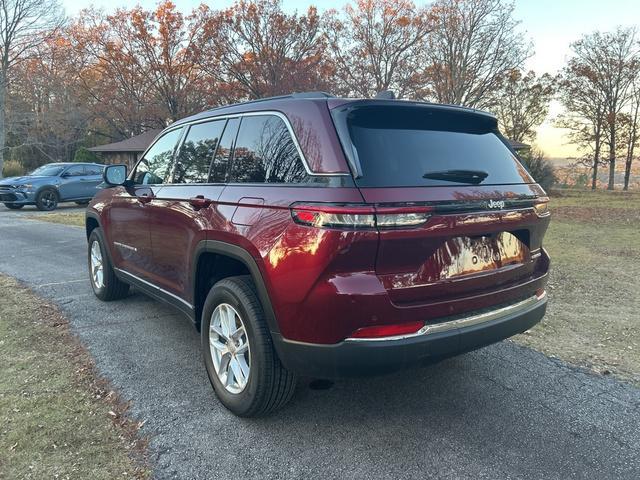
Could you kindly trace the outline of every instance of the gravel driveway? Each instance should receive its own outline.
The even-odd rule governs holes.
[[[0,271],[22,280],[41,295],[57,302],[70,318],[73,327],[95,358],[99,369],[132,404],[132,415],[146,422],[141,433],[148,435],[156,478],[533,478],[640,478],[640,390],[608,378],[595,376],[507,341],[427,368],[374,379],[340,381],[328,390],[313,390],[307,381],[301,383],[291,404],[271,417],[248,421],[233,417],[216,400],[201,362],[198,335],[187,319],[168,307],[135,293],[122,301],[102,304],[93,296],[86,276],[84,229],[21,219],[24,212],[10,212],[0,206]]]

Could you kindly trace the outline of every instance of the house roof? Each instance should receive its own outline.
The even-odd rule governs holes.
[[[161,130],[152,129],[142,134],[117,142],[90,148],[88,150],[94,152],[127,153],[128,152],[144,152],[155,138],[161,131]]]

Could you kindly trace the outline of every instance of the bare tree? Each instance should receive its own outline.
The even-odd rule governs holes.
[[[14,66],[29,56],[33,49],[50,37],[62,24],[63,20],[62,11],[57,0],[0,0],[0,179],[2,175],[2,170],[4,162],[4,154],[6,146],[6,127],[5,123],[7,91],[11,76],[11,71]]]
[[[640,74],[640,50],[637,40],[637,31],[633,28],[620,28],[613,32],[602,33],[597,32],[587,35],[572,45],[574,56],[572,60],[581,73],[583,78],[589,82],[589,87],[603,100],[606,129],[605,130],[608,153],[609,174],[608,189],[613,190],[615,181],[618,130],[618,118],[628,104],[631,97],[631,86],[636,77]]]
[[[426,53],[428,58],[427,81],[430,96],[442,103],[456,104],[479,108],[489,108],[495,104],[495,92],[505,74],[512,70],[521,68],[530,54],[530,48],[526,43],[522,34],[517,31],[518,23],[513,17],[514,5],[503,0],[437,0],[432,7],[435,20],[434,31],[430,34]]]
[[[625,167],[624,184],[623,189],[628,191],[632,166],[636,149],[640,140],[640,78],[637,78],[633,87],[633,91],[630,111],[628,116],[629,122],[626,145],[626,156]]]
[[[431,28],[430,12],[425,8],[417,8],[413,2],[404,0],[358,0],[355,5],[346,5],[343,17],[335,10],[328,11],[325,20],[325,34],[329,42],[331,57],[339,90],[346,95],[354,95],[369,97],[383,90],[393,89],[401,97],[408,95],[415,95],[422,84],[427,36]]]
[[[544,74],[538,78],[532,70],[525,74],[520,70],[514,69],[504,75],[502,82],[498,91],[498,99],[493,110],[499,121],[502,131],[509,139],[520,142],[531,141],[535,138],[536,134],[535,128],[543,122],[547,116],[550,102],[554,93],[554,80],[549,74]]]
[[[557,120],[557,125],[570,131],[568,136],[570,143],[577,145],[586,154],[576,163],[589,166],[592,172],[591,185],[592,191],[597,188],[598,168],[604,164],[602,157],[602,149],[605,137],[606,119],[605,98],[603,92],[595,86],[593,70],[585,67],[577,58],[571,58],[558,76],[557,80],[560,100],[566,110]]]

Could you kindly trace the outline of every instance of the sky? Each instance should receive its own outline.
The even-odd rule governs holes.
[[[515,0],[515,18],[521,22],[520,29],[533,44],[534,54],[528,61],[526,68],[535,70],[537,74],[548,73],[555,74],[563,65],[570,53],[570,44],[585,34],[598,30],[605,31],[614,29],[618,26],[640,26],[640,0]],[[553,118],[561,112],[561,106],[553,101],[548,119],[539,129],[536,143],[552,158],[563,158],[575,155],[575,150],[564,138],[564,131],[553,126]],[[129,7],[136,3],[146,8],[151,8],[157,4],[157,0],[142,0],[126,2],[121,0],[62,0],[63,5],[69,15],[74,15],[80,10],[91,5],[110,11],[121,6]],[[287,11],[304,10],[310,4],[316,5],[320,11],[332,8],[341,8],[346,2],[339,0],[283,0],[283,6]],[[205,3],[214,8],[223,8],[232,4],[234,0],[173,0],[182,10],[189,11],[200,3]],[[427,4],[431,2],[422,2],[414,0],[416,4]]]

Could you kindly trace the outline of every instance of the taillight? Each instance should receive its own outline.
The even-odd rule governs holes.
[[[418,207],[414,206],[400,207],[377,207],[361,205],[306,205],[295,205],[291,210],[294,221],[299,224],[321,228],[358,229],[373,229],[378,228],[383,229],[412,227],[420,225],[426,222],[430,216],[431,207]]]
[[[349,338],[354,338],[363,339],[395,337],[400,336],[414,334],[424,327],[424,322],[416,321],[418,322],[412,322],[400,324],[365,327],[359,329],[352,333]]]
[[[295,222],[304,225],[323,228],[375,229],[375,214],[372,207],[358,206],[334,206],[303,205],[292,208],[292,216]]]
[[[543,217],[541,216],[546,216],[550,214],[549,210],[548,205],[549,200],[548,197],[542,197],[535,202],[533,206],[534,210],[538,216]]]

